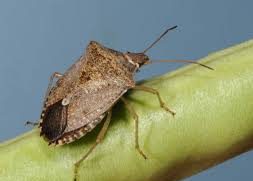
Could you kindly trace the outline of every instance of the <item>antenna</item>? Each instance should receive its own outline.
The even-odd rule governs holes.
[[[145,53],[155,45],[159,40],[171,30],[175,29],[176,28],[178,27],[176,26],[174,26],[168,29],[157,38],[150,46],[145,49],[142,53]]]
[[[196,64],[208,69],[213,70],[215,70],[213,68],[201,63],[189,60],[160,60],[156,61],[150,61],[146,64],[158,63],[165,62],[178,62],[189,63]]]

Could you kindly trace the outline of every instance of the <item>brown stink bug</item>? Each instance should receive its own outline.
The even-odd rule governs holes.
[[[153,43],[145,50],[140,53],[132,53],[130,52],[124,53],[107,48],[92,40],[87,47],[84,55],[63,74],[55,73],[51,76],[50,81],[44,103],[44,107],[42,111],[39,126],[41,130],[40,135],[44,137],[50,144],[62,145],[70,143],[84,136],[86,133],[91,131],[106,117],[104,124],[94,144],[86,154],[79,160],[75,164],[74,171],[76,180],[78,169],[80,164],[102,140],[108,128],[111,118],[111,110],[115,103],[120,100],[125,103],[126,107],[133,116],[135,120],[135,146],[139,153],[146,159],[147,157],[139,147],[138,136],[138,117],[134,110],[123,96],[129,89],[134,89],[149,92],[157,96],[160,106],[174,116],[175,112],[168,108],[163,101],[158,91],[152,88],[140,85],[136,85],[134,79],[134,75],[139,68],[143,65],[151,63],[148,56],[145,53],[165,35],[168,31],[176,28],[176,26],[168,29]],[[194,63],[212,69],[205,65],[196,62],[181,60],[183,62]],[[163,60],[162,62],[174,62],[171,60]],[[53,86],[54,78],[59,78]]]

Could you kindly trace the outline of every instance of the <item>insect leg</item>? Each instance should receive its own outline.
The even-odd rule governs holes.
[[[127,100],[123,97],[120,98],[125,105],[129,112],[133,117],[135,121],[135,147],[140,154],[145,158],[143,159],[147,159],[147,157],[144,153],[140,148],[139,146],[138,131],[138,116],[135,111],[131,106]]]
[[[50,76],[50,78],[48,86],[44,100],[44,105],[45,103],[45,102],[48,96],[52,86],[54,78],[59,78],[63,76],[61,73],[55,72]]]
[[[44,100],[43,105],[45,105],[46,100],[49,94],[51,87],[53,83],[54,78],[59,78],[63,76],[63,75],[57,72],[54,72],[50,77],[50,78],[46,94]],[[26,121],[25,125],[30,125],[35,126],[39,125],[39,121],[37,122]]]
[[[166,111],[170,112],[173,116],[176,114],[175,112],[168,108],[162,99],[159,92],[155,89],[148,87],[140,85],[135,85],[137,86],[133,87],[133,89],[140,90],[151,93],[157,96],[158,99],[161,107]]]
[[[26,121],[25,125],[29,125],[36,126],[39,124],[38,122]]]
[[[103,126],[98,135],[96,139],[96,141],[85,155],[79,160],[74,164],[74,181],[76,181],[78,176],[78,170],[82,161],[86,159],[96,147],[103,139],[106,133],[111,120],[112,110],[110,109],[107,114],[107,116]]]

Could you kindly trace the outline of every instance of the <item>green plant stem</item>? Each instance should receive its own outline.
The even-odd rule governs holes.
[[[82,163],[80,171],[80,180],[91,181],[138,181],[142,180],[157,181],[176,181],[206,169],[249,150],[253,147],[253,66],[253,40],[212,54],[200,61],[216,69],[212,71],[196,65],[190,65],[159,77],[140,83],[157,89],[168,106],[177,112],[175,117],[161,109],[157,99],[154,95],[144,92],[133,90],[126,95],[126,99],[131,103],[139,117],[139,134],[140,146],[147,156],[147,160],[143,159],[134,148],[134,120],[120,101],[113,109],[113,120],[103,141],[88,158]],[[39,135],[39,130],[35,129],[21,136],[0,145],[0,180],[9,181],[17,180],[22,181],[52,181],[71,181],[73,177],[73,163],[79,159],[92,145],[101,126],[75,143],[59,147],[49,146]]]

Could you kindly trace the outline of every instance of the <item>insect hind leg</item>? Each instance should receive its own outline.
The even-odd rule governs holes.
[[[160,95],[159,91],[157,91],[157,90],[150,87],[139,85],[135,85],[137,86],[133,87],[133,89],[139,90],[151,93],[157,96],[158,100],[160,104],[160,107],[164,109],[166,111],[172,114],[172,116],[175,116],[176,112],[167,107],[163,100],[162,99]]]
[[[63,76],[63,75],[57,72],[54,72],[50,77],[50,78],[47,90],[45,96],[44,100],[43,105],[45,105],[45,103],[50,92],[53,82],[55,78],[59,78]],[[25,122],[25,125],[30,125],[34,127],[39,125],[41,120],[40,120],[36,122],[28,121]]]
[[[129,112],[133,117],[135,121],[135,147],[138,152],[142,155],[144,159],[147,159],[147,157],[142,150],[141,150],[139,146],[138,131],[138,116],[135,111],[124,97],[122,97],[120,98],[125,105]]]
[[[111,120],[112,110],[110,109],[107,114],[107,116],[103,126],[98,135],[96,139],[96,141],[85,155],[82,156],[81,159],[78,160],[74,165],[74,181],[77,181],[79,168],[81,163],[89,156],[96,147],[103,139],[107,131]]]
[[[25,124],[25,125],[29,125],[34,126],[34,127],[39,125],[39,122],[26,121]]]

